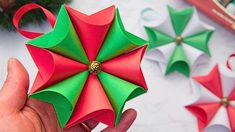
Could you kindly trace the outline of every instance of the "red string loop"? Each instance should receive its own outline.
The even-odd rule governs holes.
[[[30,4],[27,4],[23,6],[19,9],[18,9],[14,15],[13,19],[13,23],[17,30],[19,32],[25,37],[31,39],[38,37],[42,35],[43,35],[43,33],[33,32],[27,31],[20,28],[19,27],[19,23],[23,15],[32,10],[37,9],[41,9],[43,11],[47,18],[51,26],[54,27],[56,21],[56,17],[48,10],[44,8],[37,4],[33,3],[28,3]]]
[[[230,55],[227,60],[226,65],[230,70],[232,70],[229,60],[233,57],[235,57],[235,53],[234,53]]]

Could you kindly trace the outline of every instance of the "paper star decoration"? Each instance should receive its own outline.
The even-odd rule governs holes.
[[[154,19],[150,18],[143,21],[149,40],[149,52],[146,56],[146,58],[152,60],[157,61],[161,69],[166,75],[171,73],[177,71],[187,76],[190,76],[190,67],[194,68],[198,65],[207,62],[210,55],[210,52],[208,46],[208,42],[213,32],[213,28],[200,21],[197,13],[194,8],[188,8],[179,12],[171,7],[168,7],[169,15],[164,21],[159,23]]]
[[[61,7],[54,29],[48,33],[29,41],[27,47],[35,63],[39,70],[32,88],[30,97],[50,103],[54,106],[61,127],[66,128],[73,126],[89,119],[93,119],[104,123],[110,126],[115,126],[119,121],[125,102],[147,91],[147,87],[140,67],[140,63],[146,48],[146,41],[126,31],[123,26],[118,10],[113,6],[91,15],[87,15],[77,11],[65,5]]]
[[[235,130],[235,72],[230,70],[226,66],[222,65],[218,66],[217,64],[213,69],[209,74],[210,75],[204,76],[194,77],[195,81],[194,83],[193,81],[193,86],[198,92],[200,96],[198,100],[193,104],[185,107],[189,110],[189,111],[197,117],[199,131],[208,132],[234,132]]]

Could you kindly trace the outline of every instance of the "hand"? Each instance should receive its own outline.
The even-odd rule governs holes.
[[[93,120],[89,120],[83,123],[84,125],[80,124],[76,126],[70,128],[66,130],[61,129],[58,122],[55,112],[53,108],[50,104],[33,99],[27,99],[27,93],[29,85],[29,78],[27,72],[21,63],[16,59],[10,59],[8,62],[8,73],[7,78],[0,92],[0,131],[3,132],[83,132],[88,130],[83,126],[88,126],[92,130],[97,126],[98,122]],[[137,115],[135,110],[129,109],[124,112],[121,118],[119,125],[114,128],[108,127],[102,131],[104,132],[122,132],[126,131],[131,125],[134,121]]]

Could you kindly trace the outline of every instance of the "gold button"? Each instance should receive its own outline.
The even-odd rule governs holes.
[[[226,98],[222,98],[221,101],[221,103],[225,106],[229,105],[230,103],[229,99],[225,97]]]
[[[175,40],[177,44],[181,44],[183,41],[183,37],[181,36],[177,36],[175,39]]]
[[[97,75],[101,70],[101,63],[97,61],[92,61],[89,65],[89,69],[90,73]]]

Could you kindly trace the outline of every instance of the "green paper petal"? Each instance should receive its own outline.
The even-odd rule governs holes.
[[[173,27],[177,36],[180,36],[184,30],[188,23],[191,18],[191,17],[193,13],[193,8],[188,8],[184,10],[180,11],[176,10],[169,6],[168,7],[169,13],[171,18],[172,24]]]
[[[65,56],[78,61],[81,62],[88,64],[89,62],[81,43],[74,28],[67,12],[64,6],[62,6],[58,16],[57,19],[57,21],[53,31],[32,40],[27,43],[38,47],[45,48],[46,48],[61,55]]]
[[[212,35],[213,31],[208,31],[200,33],[184,38],[184,42],[189,45],[198,49],[210,55],[210,52],[208,46],[208,42],[210,38]]]
[[[31,96],[30,94],[30,98],[33,98],[53,104],[60,124],[63,129],[65,125],[69,119],[72,113],[78,99],[78,98],[80,95],[89,73],[88,71],[83,71],[85,72],[80,73],[68,78],[67,79],[60,82],[47,88],[40,91],[32,94]]]
[[[97,61],[101,61],[101,62],[115,57],[126,52],[131,50],[132,49],[145,44],[147,43],[146,41],[130,33],[125,30],[122,22],[120,16],[118,9],[116,11],[114,20],[106,38],[104,42],[96,59]]]
[[[167,66],[166,75],[171,73],[175,71],[179,71],[180,72],[186,76],[189,76],[190,74],[190,69],[188,61],[181,45],[176,45],[176,47],[173,53]]]
[[[160,46],[171,43],[172,42],[174,42],[174,38],[173,38],[170,36],[166,34],[156,30],[146,27],[145,28],[145,29],[147,33],[149,40],[149,44],[148,49],[150,49]]]
[[[117,77],[112,75],[105,72],[100,72],[98,75],[100,81],[109,99],[111,104],[115,111],[116,115],[115,125],[117,125],[119,122],[125,102],[137,96],[146,92],[142,87],[136,85],[121,79]]]

